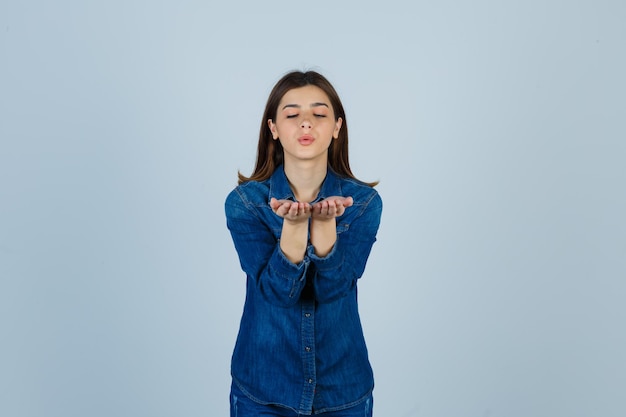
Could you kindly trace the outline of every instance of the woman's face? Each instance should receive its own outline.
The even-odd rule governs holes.
[[[278,106],[275,120],[268,120],[268,124],[275,141],[279,139],[284,151],[284,159],[286,164],[307,160],[327,164],[328,149],[333,139],[337,139],[342,123],[342,118],[335,119],[334,111],[326,93],[318,87],[310,85],[290,90],[283,96]]]

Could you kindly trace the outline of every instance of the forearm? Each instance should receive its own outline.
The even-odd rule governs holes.
[[[310,263],[315,266],[315,296],[317,301],[321,303],[328,303],[347,295],[358,279],[362,276],[373,242],[362,241],[352,239],[348,234],[351,232],[343,232],[337,236],[335,244],[328,255],[320,257],[309,252]]]
[[[305,283],[304,279],[309,263],[308,258],[296,263],[287,257],[274,236],[263,233],[250,232],[248,228],[251,224],[245,224],[245,219],[238,219],[230,222],[232,236],[242,268],[250,279],[253,279],[263,294],[270,303],[285,306],[291,305],[296,302]]]
[[[336,224],[336,218],[322,220],[313,218],[311,221],[310,230],[310,236],[311,244],[315,250],[315,255],[319,257],[323,257],[329,254],[333,247],[337,239]]]
[[[309,257],[316,270],[315,279],[315,298],[321,303],[331,302],[348,294],[363,273],[373,245],[376,240],[376,235],[380,221],[380,217],[382,209],[382,203],[378,194],[374,193],[368,198],[359,199],[359,204],[338,221],[334,231],[334,243],[330,248],[330,252],[322,256],[318,256],[314,248],[310,248]]]
[[[295,264],[301,262],[304,258],[307,246],[308,230],[308,222],[301,222],[295,223],[284,219],[280,239],[280,248],[286,258]]]
[[[225,206],[227,222],[227,226],[231,234],[240,261],[241,267],[249,279],[254,281],[261,293],[270,303],[283,306],[293,305],[298,300],[305,283],[304,277],[306,274],[309,262],[306,258],[301,262],[295,263],[287,257],[280,247],[280,235],[275,229],[277,225],[264,221],[249,207],[245,205],[239,193],[234,190],[227,198]],[[285,234],[285,243],[289,242],[289,229]],[[301,240],[306,244],[306,230]]]

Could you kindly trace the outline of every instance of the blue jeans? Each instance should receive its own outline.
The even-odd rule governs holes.
[[[277,406],[260,404],[250,399],[233,383],[231,387],[230,402],[230,417],[295,417],[304,416],[290,409]],[[373,399],[371,393],[368,399],[355,406],[344,410],[326,412],[319,415],[325,417],[372,417]]]

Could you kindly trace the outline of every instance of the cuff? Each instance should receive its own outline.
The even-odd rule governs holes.
[[[307,256],[311,262],[315,264],[316,268],[320,271],[326,271],[335,269],[339,268],[342,264],[344,259],[343,252],[339,248],[340,244],[339,235],[336,241],[331,250],[326,256],[320,257],[315,254],[315,249],[313,245],[309,244],[307,248]]]
[[[276,249],[271,261],[271,268],[279,275],[285,278],[292,279],[303,279],[305,272],[310,261],[306,256],[302,261],[297,264],[290,261],[281,250],[278,243]]]

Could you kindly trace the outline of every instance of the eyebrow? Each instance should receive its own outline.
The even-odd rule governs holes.
[[[328,108],[329,108],[328,104],[321,102],[315,102],[310,105],[311,108],[315,107],[324,106]],[[288,104],[283,107],[283,110],[287,108],[301,108],[301,106],[297,104]]]

